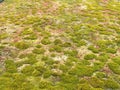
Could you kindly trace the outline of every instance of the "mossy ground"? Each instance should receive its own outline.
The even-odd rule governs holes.
[[[120,2],[113,0],[4,0],[4,2],[0,4],[0,90],[120,90]]]

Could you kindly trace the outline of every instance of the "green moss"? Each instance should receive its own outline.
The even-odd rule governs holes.
[[[87,48],[92,51],[94,53],[99,53],[99,49],[96,48],[92,45]]]
[[[99,78],[107,78],[107,75],[103,72],[99,72],[95,73],[96,75],[95,76]]]
[[[96,59],[102,62],[105,62],[109,59],[108,55],[99,55]]]
[[[6,60],[5,62],[5,66],[6,72],[14,73],[17,72],[17,68],[16,65],[13,60]]]
[[[118,68],[120,68],[119,64],[115,63],[111,63],[113,62],[109,63],[108,64],[109,68],[116,74],[119,74],[120,76],[120,69]]]
[[[120,88],[120,85],[115,81],[111,79],[107,79],[109,80],[105,80],[105,86],[106,88],[116,90]]]
[[[0,40],[1,40],[6,38],[10,36],[6,33],[0,33]]]
[[[45,45],[50,44],[52,42],[47,38],[43,38],[41,41],[42,44]]]
[[[43,46],[40,44],[35,46],[37,47],[35,48],[41,48]]]
[[[61,76],[61,81],[65,83],[78,83],[78,78],[75,76],[67,74]]]
[[[78,85],[78,86],[77,90],[91,90],[91,86],[87,83],[83,84]]]
[[[35,48],[32,52],[36,54],[44,54],[45,53],[45,49],[43,48]]]
[[[88,54],[84,56],[84,59],[89,60],[95,59],[96,57],[96,55],[94,54]]]
[[[41,80],[39,83],[39,88],[42,89],[49,87],[51,84],[50,82],[45,80]]]
[[[112,58],[112,61],[120,65],[120,56],[115,56],[117,57]]]
[[[60,52],[62,52],[62,47],[57,45],[52,47],[48,50],[51,52],[54,52],[55,51],[59,53]]]
[[[33,74],[34,68],[30,65],[28,65],[24,67],[21,71],[22,73],[28,76],[31,76]]]
[[[115,54],[117,51],[117,49],[113,48],[108,48],[107,47],[106,52],[109,53]]]
[[[95,77],[91,77],[89,80],[90,85],[91,85],[96,88],[103,88],[104,86],[104,82],[99,79]]]
[[[54,42],[55,45],[61,45],[62,43],[63,42],[59,39],[55,39]]]
[[[66,50],[68,51],[64,51],[64,54],[71,56],[75,56],[74,57],[78,55],[78,51],[74,50]]]
[[[71,47],[71,43],[69,42],[65,42],[65,43],[61,45],[64,47]]]
[[[28,35],[34,33],[32,29],[30,28],[25,28],[21,33],[21,35]]]
[[[19,41],[21,42],[16,42],[15,45],[16,48],[24,50],[22,49],[26,49],[30,47],[30,44],[29,43],[24,41]]]
[[[33,34],[30,34],[26,36],[24,36],[24,39],[29,40],[33,40],[37,39],[37,35],[35,33],[31,33]]]

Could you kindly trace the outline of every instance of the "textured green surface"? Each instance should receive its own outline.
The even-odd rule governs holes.
[[[112,0],[4,0],[6,1],[0,4],[0,90],[120,90],[120,2]]]

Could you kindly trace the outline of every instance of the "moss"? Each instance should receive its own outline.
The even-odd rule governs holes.
[[[78,83],[78,78],[75,76],[67,74],[61,76],[61,81],[65,83]]]
[[[117,49],[113,48],[108,48],[107,47],[106,52],[109,53],[115,54],[117,51]]]
[[[92,51],[94,53],[99,53],[99,49],[96,48],[92,45],[87,48]]]
[[[43,46],[40,44],[35,46],[37,47],[35,48],[41,48]]]
[[[6,38],[10,36],[6,33],[0,33],[0,40],[1,40]]]
[[[49,78],[52,74],[53,73],[49,70],[48,70],[44,72],[43,75],[44,78]]]
[[[26,36],[24,36],[24,39],[29,40],[33,40],[37,39],[37,35],[35,33],[31,33],[33,34],[30,34]]]
[[[50,44],[52,42],[47,38],[43,38],[41,41],[42,44],[45,45]]]
[[[105,62],[109,59],[107,55],[99,55],[96,59],[102,62]]]
[[[84,56],[84,59],[89,60],[95,59],[96,57],[96,55],[94,54],[88,54]]]
[[[22,49],[26,49],[30,47],[30,44],[29,43],[24,41],[19,41],[21,42],[16,42],[15,45],[16,48],[24,50]]]
[[[68,73],[72,75],[76,75],[80,77],[87,76],[91,76],[92,75],[94,71],[93,72],[93,68],[90,67],[85,65],[77,65],[76,67],[70,70],[69,71]]]
[[[74,57],[78,55],[78,51],[74,50],[66,50],[68,51],[64,51],[64,54],[71,56],[75,56]]]
[[[111,79],[107,79],[109,80],[105,80],[105,87],[109,89],[113,89],[116,90],[120,88],[120,85],[115,81]]]
[[[104,67],[105,63],[101,62],[95,62],[93,67],[94,71],[98,71],[102,69]]]
[[[62,52],[62,47],[57,45],[52,47],[48,50],[51,52],[54,52],[55,51],[59,53],[60,52]]]
[[[91,90],[91,86],[87,83],[83,84],[78,85],[77,90]]]
[[[28,35],[34,33],[32,29],[30,28],[25,28],[21,33],[21,35]]]
[[[43,48],[35,48],[32,52],[36,54],[44,54],[45,53],[45,49]]]
[[[59,39],[55,39],[54,42],[55,45],[61,45],[62,43],[63,42]]]
[[[46,88],[52,85],[51,84],[50,82],[45,80],[41,80],[39,83],[39,88],[42,89]]]
[[[107,75],[103,72],[99,72],[95,73],[96,75],[95,76],[99,78],[107,78]]]
[[[120,56],[115,56],[117,57],[112,58],[112,61],[120,65]]]
[[[6,60],[5,62],[5,66],[6,72],[15,73],[17,72],[17,68],[16,65],[13,60]]]
[[[113,62],[109,63],[108,64],[109,68],[116,74],[119,74],[120,76],[120,69],[118,68],[120,68],[119,64],[115,63],[111,63]]]
[[[21,71],[22,73],[28,76],[31,76],[34,70],[34,68],[30,65],[28,65],[24,67]]]
[[[91,85],[96,88],[103,88],[104,86],[104,82],[99,79],[95,77],[91,77],[89,80],[90,85]]]
[[[64,47],[71,47],[72,46],[70,42],[65,42],[65,43],[61,45]]]

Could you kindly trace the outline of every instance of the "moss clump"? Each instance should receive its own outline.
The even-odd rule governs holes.
[[[115,81],[111,79],[107,79],[109,80],[105,80],[105,88],[109,89],[116,90],[120,88],[120,85]]]
[[[55,39],[54,42],[55,45],[61,45],[62,43],[63,42],[59,39]]]
[[[64,54],[71,56],[75,56],[74,57],[78,55],[78,51],[76,50],[66,50],[68,51],[64,51]]]
[[[6,38],[10,36],[6,33],[0,33],[0,40],[1,40]]]
[[[36,54],[44,54],[45,53],[45,49],[43,48],[35,48],[32,52]]]
[[[89,60],[95,59],[96,57],[96,55],[94,54],[88,54],[84,56],[84,59]]]
[[[41,48],[42,46],[43,45],[40,44],[36,45],[36,48]]]
[[[117,49],[113,48],[108,48],[107,47],[106,52],[109,53],[115,54],[117,51]]]
[[[33,74],[34,68],[30,65],[28,65],[24,67],[21,71],[22,73],[28,76],[31,76]]]
[[[41,42],[43,45],[47,45],[51,43],[51,41],[47,38],[43,38],[41,41]]]
[[[112,58],[112,61],[120,65],[120,56],[115,56],[117,57]]]
[[[67,74],[63,75],[61,77],[62,82],[67,83],[78,83],[78,78],[75,76]]]
[[[106,62],[109,58],[109,56],[105,54],[100,54],[102,55],[99,55],[96,59],[102,62]]]
[[[71,47],[72,46],[70,42],[65,42],[65,43],[61,45],[64,47]]]
[[[78,85],[77,90],[91,90],[91,86],[87,83],[83,84]]]
[[[42,89],[47,88],[52,85],[51,84],[50,82],[45,80],[41,80],[39,83],[39,88]]]
[[[30,47],[30,44],[28,42],[22,41],[20,42],[16,42],[15,45],[16,48],[24,50],[22,49],[26,49]]]
[[[90,85],[91,85],[95,88],[103,88],[104,86],[104,82],[97,78],[97,77],[93,77],[89,79],[89,81]]]
[[[54,46],[48,50],[51,52],[53,51],[54,52],[55,51],[59,53],[60,52],[62,52],[62,47],[57,45],[55,46]]]
[[[116,74],[119,74],[120,76],[120,68],[119,70],[120,66],[120,65],[116,63],[111,63],[113,62],[109,63],[108,64],[109,68]]]
[[[94,53],[99,53],[99,49],[96,48],[92,45],[87,48],[92,51]]]
[[[17,69],[16,65],[13,60],[6,60],[5,63],[6,72],[13,73],[17,72]]]
[[[99,78],[107,78],[106,74],[103,72],[99,72],[95,73],[96,75],[95,76]]]
[[[37,35],[34,33],[31,34],[26,36],[25,35],[24,39],[29,40],[33,40],[37,39]]]

